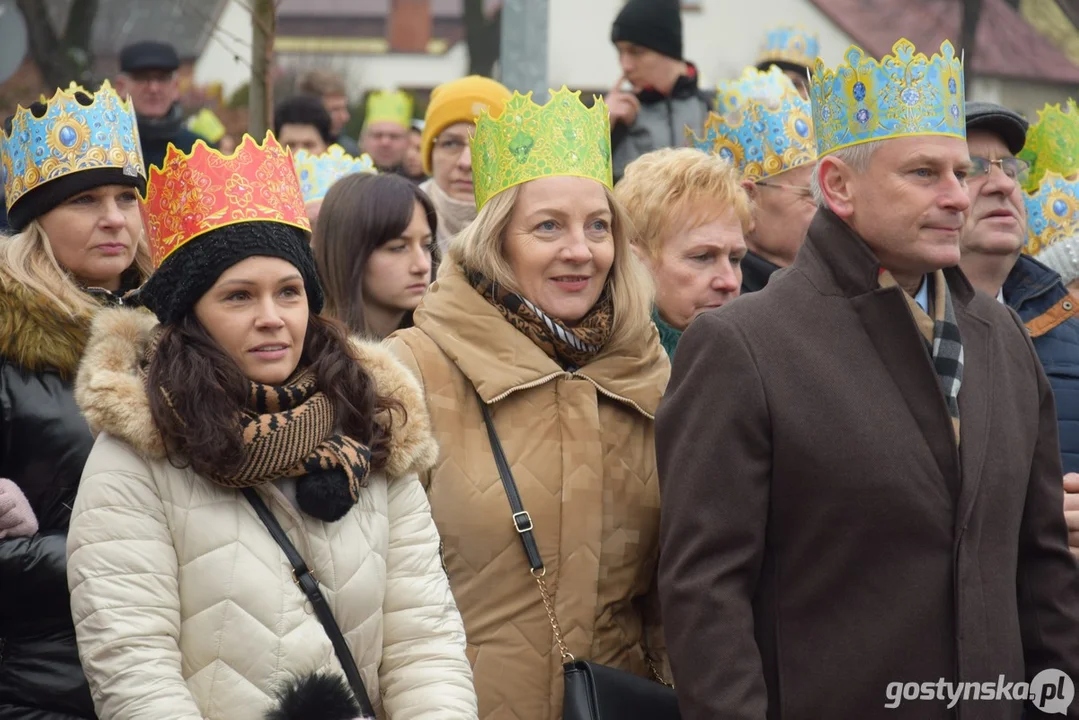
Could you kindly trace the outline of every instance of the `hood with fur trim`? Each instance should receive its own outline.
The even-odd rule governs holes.
[[[95,318],[76,381],[75,398],[94,434],[105,432],[126,442],[142,455],[153,460],[165,459],[166,455],[163,441],[152,420],[147,392],[138,370],[157,324],[156,318],[143,311],[120,308],[101,311]],[[380,343],[353,338],[353,347],[362,364],[373,380],[378,394],[398,400],[405,409],[407,418],[402,418],[400,412],[393,412],[389,457],[385,471],[388,477],[397,478],[431,469],[438,457],[438,447],[432,435],[425,401],[417,382],[407,369]]]
[[[89,336],[91,321],[89,316],[71,317],[60,311],[53,303],[5,277],[0,277],[0,354],[9,361],[32,372],[55,370],[68,381],[74,377]]]

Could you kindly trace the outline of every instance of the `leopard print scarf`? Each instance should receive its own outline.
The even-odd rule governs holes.
[[[286,384],[277,386],[251,382],[247,406],[238,418],[246,452],[245,460],[239,471],[228,476],[210,476],[210,480],[221,486],[237,489],[254,486],[284,477],[299,478],[322,471],[341,470],[347,477],[350,495],[354,504],[358,500],[360,487],[364,486],[370,467],[370,448],[361,442],[336,432],[335,410],[331,399],[317,389],[315,372],[309,368],[298,371]],[[145,382],[146,370],[156,351],[158,335],[149,344],[141,374]],[[168,392],[161,387],[162,396],[169,402]]]
[[[467,278],[476,291],[495,307],[510,324],[530,339],[549,356],[565,368],[579,368],[585,365],[600,353],[611,335],[613,318],[613,304],[610,296],[609,287],[605,287],[599,299],[590,311],[576,325],[570,326],[544,313],[538,306],[521,296],[509,291],[476,272],[468,272]]]

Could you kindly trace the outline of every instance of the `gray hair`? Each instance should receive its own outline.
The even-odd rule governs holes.
[[[851,146],[832,152],[830,156],[841,160],[855,172],[860,174],[867,170],[873,154],[878,148],[881,141],[873,141]],[[818,160],[811,178],[811,186],[812,195],[818,207],[827,208],[827,204],[819,180],[819,166],[820,160]]]

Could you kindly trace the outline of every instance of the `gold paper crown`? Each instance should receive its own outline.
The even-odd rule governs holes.
[[[370,93],[367,98],[365,116],[365,127],[377,122],[392,122],[408,129],[411,123],[413,108],[413,98],[402,90],[395,91],[378,91]]]
[[[11,121],[11,131],[0,132],[0,167],[8,210],[25,194],[51,181],[74,173],[105,168],[115,168],[132,177],[146,177],[135,112],[130,101],[122,100],[106,80],[95,94],[73,83],[66,89],[58,89],[48,101],[42,96],[40,102],[46,106],[44,114],[39,118],[29,109],[18,107]],[[76,93],[91,97],[90,105],[80,104]]]
[[[227,156],[198,140],[189,154],[183,153],[170,144],[161,168],[152,166],[142,209],[154,267],[158,268],[170,255],[194,239],[216,229],[243,222],[276,222],[294,226],[309,232],[311,228],[291,154],[268,132],[261,146],[248,134],[233,153]]]
[[[809,92],[812,103],[814,128],[820,157],[849,146],[885,139],[909,136],[940,135],[966,139],[964,79],[961,59],[955,56],[952,44],[946,40],[940,45],[940,53],[928,57],[906,39],[900,39],[892,46],[893,53],[878,61],[856,46],[851,46],[844,55],[845,61],[834,69],[827,69],[818,57],[811,79]]]
[[[1026,144],[1018,156],[1030,162],[1030,171],[1023,188],[1032,193],[1037,191],[1044,175],[1049,171],[1068,178],[1079,170],[1079,108],[1073,99],[1069,99],[1063,108],[1058,104],[1045,106],[1039,113],[1038,121],[1030,127],[1026,137]]]
[[[486,110],[478,117],[471,152],[477,210],[481,209],[491,197],[507,189],[534,179],[551,176],[573,176],[594,179],[609,188],[613,186],[609,113],[604,101],[597,97],[592,108],[588,108],[580,101],[580,91],[570,91],[564,85],[559,91],[551,93],[551,100],[542,107],[533,102],[531,92],[524,96],[516,92],[496,118]]]
[[[745,180],[760,181],[816,160],[817,151],[809,103],[801,97],[791,80],[774,64],[767,73],[748,67],[739,79],[720,84],[718,91],[719,105],[725,109],[722,114],[710,113],[705,125],[703,138],[698,138],[691,128],[686,127],[686,136],[691,145],[705,152],[717,155],[736,166]]]

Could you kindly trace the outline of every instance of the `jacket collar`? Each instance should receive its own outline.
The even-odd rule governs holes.
[[[74,377],[89,336],[91,318],[88,314],[72,317],[62,312],[51,302],[3,276],[0,280],[0,354],[11,362],[32,372],[55,371],[67,380]]]
[[[148,311],[119,308],[102,310],[95,318],[75,385],[75,398],[95,435],[103,431],[129,444],[141,455],[154,461],[166,458],[163,441],[153,423],[146,389],[138,370],[144,359],[147,346],[157,326],[157,320]],[[431,433],[429,418],[421,389],[409,370],[380,343],[353,339],[352,346],[359,361],[372,379],[378,394],[400,401],[406,414],[391,413],[392,422],[389,458],[385,470],[388,477],[395,478],[429,469],[437,459],[438,449]]]
[[[1003,290],[1005,301],[1009,306],[1017,308],[1027,302],[1048,292],[1061,281],[1060,275],[1050,268],[1028,255],[1021,253],[1004,283]]]
[[[639,354],[614,356],[602,355],[571,374],[565,371],[541,349],[504,319],[500,312],[471,286],[458,267],[448,266],[441,270],[437,282],[432,285],[414,315],[415,325],[432,339],[475,387],[485,402],[494,402],[514,392],[569,375],[583,378],[593,383],[601,393],[627,404],[650,418],[654,416],[669,375],[669,363],[654,328],[645,340]]]
[[[752,251],[748,251],[741,262],[742,272],[742,293],[757,292],[765,287],[771,275],[781,268]]]
[[[639,101],[643,104],[654,104],[669,99],[683,99],[695,96],[699,93],[698,72],[694,64],[687,62],[687,73],[680,76],[676,81],[670,93],[666,95],[651,87],[644,88],[637,94]]]
[[[846,223],[827,208],[820,208],[811,223],[805,244],[796,259],[793,267],[797,268],[824,294],[838,294],[845,297],[856,297],[877,290],[882,265],[864,240]],[[964,307],[974,298],[974,290],[967,279],[957,267],[943,269],[955,303]]]

